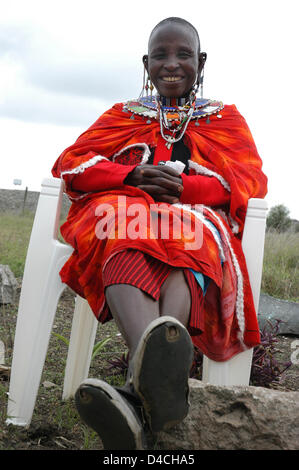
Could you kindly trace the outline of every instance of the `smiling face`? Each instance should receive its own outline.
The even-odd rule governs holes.
[[[181,97],[187,95],[190,91],[201,71],[204,64],[204,55],[200,53],[198,40],[196,34],[191,28],[181,24],[175,23],[167,23],[154,30],[150,39],[148,55],[143,57],[143,61],[152,82],[160,95],[167,97]]]

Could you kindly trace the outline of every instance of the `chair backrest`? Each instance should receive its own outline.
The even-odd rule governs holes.
[[[39,219],[44,222],[46,217],[49,218],[47,224],[49,228],[49,237],[57,239],[59,227],[59,223],[61,211],[64,183],[62,179],[56,178],[45,178],[42,182],[40,196],[37,208],[37,210],[39,217],[34,218]]]

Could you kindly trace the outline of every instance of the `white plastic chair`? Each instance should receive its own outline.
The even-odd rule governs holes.
[[[43,180],[26,259],[18,313],[14,345],[6,423],[28,427],[31,421],[45,360],[54,319],[59,298],[65,286],[61,281],[59,271],[72,252],[71,247],[58,241],[57,237],[63,190],[63,185],[60,179],[52,178]],[[66,399],[72,397],[80,384],[88,375],[98,322],[85,300],[77,295],[76,300],[66,366],[62,399]],[[267,204],[263,199],[250,199],[248,206],[243,239],[243,247],[245,254],[256,308],[258,307],[262,268]],[[219,363],[204,357],[203,374],[203,381],[219,385],[247,385],[249,380],[252,350],[244,352],[224,363]]]

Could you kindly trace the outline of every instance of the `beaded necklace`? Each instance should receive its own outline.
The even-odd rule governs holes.
[[[141,97],[136,101],[129,101],[123,106],[123,111],[132,113],[130,119],[134,119],[135,114],[144,116],[148,118],[146,123],[150,124],[152,119],[158,120],[160,124],[160,131],[163,138],[166,142],[165,144],[169,150],[171,145],[182,139],[191,119],[196,119],[195,125],[199,126],[199,119],[207,117],[207,123],[210,123],[209,116],[217,113],[218,118],[223,117],[218,113],[224,106],[222,102],[203,98],[197,99],[195,95],[191,94],[189,99],[181,98],[167,98],[158,96],[149,96]]]
[[[173,104],[170,110],[162,104],[158,97],[156,97],[157,109],[157,115],[159,116],[160,126],[160,131],[162,136],[166,142],[166,147],[170,150],[171,145],[181,140],[192,117],[195,107],[195,98],[190,106],[185,104],[183,108]],[[171,134],[165,135],[163,127]],[[178,132],[180,134],[175,137]]]

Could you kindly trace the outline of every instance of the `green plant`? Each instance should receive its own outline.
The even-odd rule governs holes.
[[[291,361],[287,362],[283,364],[279,363],[275,357],[275,354],[279,351],[274,347],[278,341],[277,336],[280,320],[277,320],[275,325],[268,321],[268,329],[266,325],[261,332],[260,330],[261,339],[261,343],[254,348],[252,363],[250,380],[251,384],[255,386],[270,387],[270,385],[274,386],[278,384],[282,378],[283,373],[292,365]]]
[[[125,376],[127,372],[129,363],[129,352],[124,352],[121,357],[114,359],[107,360],[107,361],[110,365],[107,370],[107,376],[116,375],[120,375]]]
[[[6,398],[7,394],[6,389],[0,382],[0,404],[4,404],[3,409],[1,405],[0,408],[0,417],[4,416],[6,411]]]
[[[113,338],[111,337],[107,337],[109,338],[105,338],[95,344],[93,348],[91,359],[92,360],[99,354],[100,354],[105,345]],[[55,332],[52,334],[62,341],[68,346],[69,346],[69,339],[65,338],[64,336],[59,334]]]
[[[84,437],[83,446],[83,450],[88,450],[91,448],[92,444],[94,441],[98,441],[98,436],[96,432],[89,428],[84,425],[83,427],[82,425],[82,429]]]
[[[200,380],[202,376],[203,357],[202,353],[198,348],[194,346],[194,356],[192,365],[190,371],[190,378],[198,379]]]

